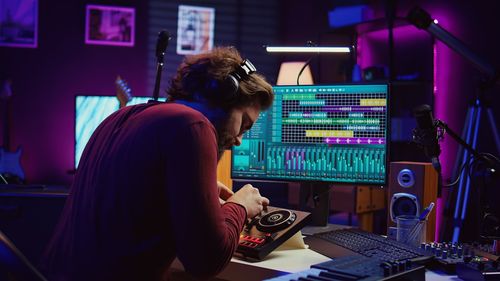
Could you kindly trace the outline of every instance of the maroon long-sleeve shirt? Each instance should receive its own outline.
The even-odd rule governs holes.
[[[212,124],[201,113],[183,105],[175,104],[144,104],[123,108],[108,117],[96,130],[85,149],[73,184],[63,212],[42,264],[42,268],[50,281],[67,280],[160,280],[176,255],[189,273],[198,278],[206,278],[217,274],[229,261],[237,246],[239,235],[246,218],[246,211],[241,205],[229,203],[220,206],[216,181],[217,151],[216,131]]]

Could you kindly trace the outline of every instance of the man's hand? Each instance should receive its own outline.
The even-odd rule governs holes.
[[[264,207],[268,206],[269,202],[268,198],[261,196],[258,189],[253,187],[251,184],[246,184],[232,196],[227,199],[227,202],[233,202],[241,205],[245,207],[247,214],[247,218],[252,218],[261,213]]]
[[[217,185],[219,192],[219,200],[221,204],[224,204],[227,199],[233,195],[234,195],[234,192],[226,186],[226,185],[219,181],[217,181]]]

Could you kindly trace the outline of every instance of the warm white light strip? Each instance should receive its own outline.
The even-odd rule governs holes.
[[[290,47],[266,46],[266,51],[269,52],[295,53],[350,53],[350,48],[348,47]]]

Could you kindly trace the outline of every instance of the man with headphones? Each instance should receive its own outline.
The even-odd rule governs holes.
[[[234,194],[216,180],[217,163],[224,151],[241,143],[242,135],[253,126],[260,112],[270,107],[274,97],[272,88],[248,60],[243,60],[236,49],[229,47],[219,47],[207,53],[186,57],[178,69],[168,90],[169,102],[141,104],[122,108],[103,121],[91,137],[83,154],[61,218],[42,262],[42,270],[50,280],[163,280],[168,277],[168,268],[176,256],[181,261],[186,271],[196,278],[204,279],[215,275],[227,265],[237,247],[240,233],[246,220],[259,214],[269,202],[255,187],[246,185]]]

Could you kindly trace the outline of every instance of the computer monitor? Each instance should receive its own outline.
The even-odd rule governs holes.
[[[336,85],[312,85],[274,86],[275,100],[270,109],[261,113],[251,130],[245,133],[241,145],[233,148],[231,173],[233,179],[239,179],[273,181],[288,181],[384,185],[387,179],[388,135],[388,105],[389,89],[387,84],[338,84]]]
[[[82,154],[85,147],[92,134],[100,123],[107,117],[117,110],[119,109],[119,101],[116,96],[79,95],[75,96],[75,133],[74,131],[75,141],[74,168],[77,168]],[[145,103],[152,98],[148,97],[133,97],[126,105],[131,105]]]

